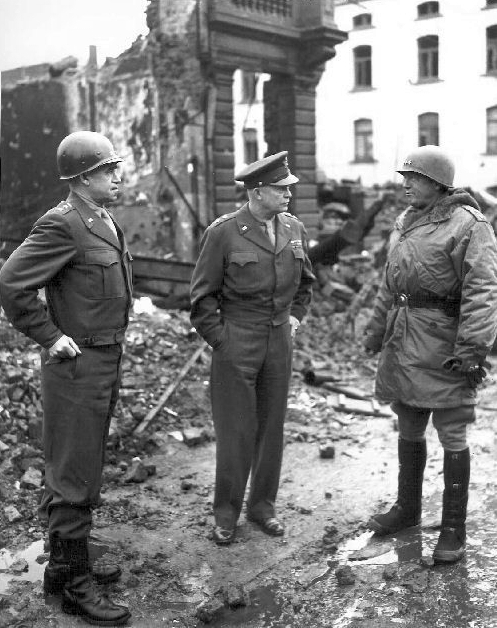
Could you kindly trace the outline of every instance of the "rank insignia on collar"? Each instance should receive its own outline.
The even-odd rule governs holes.
[[[91,223],[93,222],[93,218],[89,217],[91,218],[88,218],[88,222]]]
[[[299,240],[291,240],[290,245],[291,243],[291,247],[296,249],[297,248],[301,248],[302,246],[302,240],[298,239]]]
[[[244,224],[241,228],[243,232],[244,231],[248,229],[249,228],[245,225]]]

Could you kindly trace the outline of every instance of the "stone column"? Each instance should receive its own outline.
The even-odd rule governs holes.
[[[275,74],[264,86],[265,124],[265,138],[268,144],[268,154],[284,150],[289,150],[289,164],[292,171],[299,177],[300,181],[294,188],[294,197],[290,209],[294,213],[303,221],[309,231],[313,231],[317,224],[316,201],[316,161],[315,112],[316,87],[322,72],[317,70],[293,75]]]

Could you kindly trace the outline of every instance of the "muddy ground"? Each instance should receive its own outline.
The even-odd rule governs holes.
[[[299,330],[287,421],[285,453],[278,507],[288,533],[282,538],[269,538],[242,516],[234,545],[220,549],[210,538],[215,445],[209,411],[208,378],[210,355],[207,347],[142,433],[140,427],[201,342],[189,327],[188,313],[158,310],[142,312],[139,301],[129,330],[122,395],[110,433],[102,506],[96,510],[92,554],[100,561],[120,563],[124,572],[121,582],[104,588],[113,598],[130,606],[133,616],[128,625],[137,628],[164,626],[355,628],[411,627],[486,628],[497,627],[497,578],[495,516],[496,439],[493,420],[497,410],[497,385],[490,376],[484,385],[477,423],[470,431],[473,464],[469,508],[467,558],[454,566],[434,566],[431,558],[441,514],[442,452],[430,427],[423,524],[393,537],[375,538],[365,527],[369,515],[393,501],[396,489],[396,423],[385,407],[372,406],[368,415],[349,397],[304,382],[303,369],[331,370],[341,387],[367,395],[372,393],[375,360],[363,357],[359,341],[336,314],[332,321],[324,303],[316,303],[306,325]],[[0,499],[0,627],[70,628],[85,625],[81,620],[61,614],[57,598],[44,599],[41,580],[47,556],[44,552],[45,530],[34,514],[42,486],[38,357],[36,346],[20,337],[0,317]],[[358,337],[366,311],[362,311],[354,329]],[[493,372],[497,374],[497,358],[492,357]],[[330,457],[320,457],[324,448]]]

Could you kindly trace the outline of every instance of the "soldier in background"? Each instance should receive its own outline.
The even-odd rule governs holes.
[[[448,563],[459,560],[465,553],[467,508],[470,471],[470,452],[467,441],[467,425],[475,421],[476,388],[485,375],[485,359],[493,344],[497,331],[497,246],[491,226],[479,210],[476,202],[466,191],[453,188],[454,163],[438,146],[424,146],[413,151],[398,171],[404,176],[404,188],[410,205],[398,218],[391,236],[385,273],[366,332],[366,350],[371,354],[380,352],[376,382],[376,396],[391,403],[398,418],[399,437],[398,446],[399,469],[397,501],[387,513],[374,515],[368,524],[378,534],[390,534],[420,523],[422,506],[422,484],[427,455],[425,429],[431,415],[444,451],[444,484],[441,532],[433,554],[435,562]]]
[[[0,300],[7,317],[16,329],[41,345],[42,396],[44,417],[45,487],[40,512],[48,522],[50,557],[45,572],[44,582],[46,594],[63,593],[62,609],[67,613],[80,615],[87,622],[96,625],[122,625],[130,616],[128,609],[97,593],[92,577],[99,583],[114,582],[122,572],[118,566],[92,570],[89,560],[88,543],[92,521],[92,509],[99,504],[104,455],[111,417],[118,397],[121,369],[122,345],[132,298],[131,259],[122,231],[105,209],[105,205],[117,199],[120,180],[117,168],[121,160],[107,138],[97,133],[82,131],[67,136],[59,145],[57,159],[61,179],[69,181],[69,197],[36,221],[28,238],[13,252],[0,271]],[[38,291],[45,288],[47,307],[38,299]]]
[[[244,183],[250,201],[237,211],[218,218],[205,232],[191,284],[191,321],[198,332],[213,349],[211,377],[211,402],[217,445],[213,538],[217,544],[226,545],[233,541],[248,478],[251,472],[251,484],[247,504],[247,518],[259,524],[264,533],[277,536],[284,534],[284,526],[276,516],[275,503],[279,482],[283,448],[283,431],[292,361],[292,339],[309,305],[314,277],[306,251],[305,231],[301,222],[287,211],[291,195],[289,186],[299,181],[286,166],[287,152],[283,151],[249,165],[235,178]]]

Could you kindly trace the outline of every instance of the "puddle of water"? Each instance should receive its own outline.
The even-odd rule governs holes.
[[[261,626],[277,628],[282,612],[281,604],[277,601],[276,594],[277,589],[269,586],[265,586],[253,590],[250,595],[250,602],[248,606],[235,609],[228,609],[224,610],[219,618],[209,624],[214,628],[232,628],[239,626],[246,628],[250,626]],[[288,625],[286,621],[283,625]]]
[[[27,581],[34,582],[42,580],[45,564],[39,564],[36,560],[37,557],[44,553],[44,541],[40,540],[33,543],[25,549],[16,553],[12,553],[6,549],[0,550],[0,570],[5,570],[11,567],[17,561],[23,559],[28,563],[28,571],[19,574],[5,573],[0,573],[0,593],[4,593],[8,588],[11,581]]]

